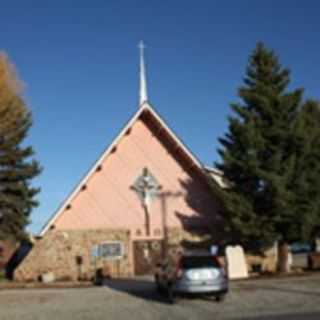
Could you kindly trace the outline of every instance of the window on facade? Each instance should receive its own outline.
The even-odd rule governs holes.
[[[109,241],[111,242],[107,242],[101,243],[98,247],[98,256],[102,258],[107,259],[113,260],[116,259],[120,259],[123,257],[124,253],[124,247],[122,242],[120,241]]]

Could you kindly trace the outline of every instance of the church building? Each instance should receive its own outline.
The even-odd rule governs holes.
[[[140,45],[140,101],[138,109],[118,135],[43,228],[31,251],[15,272],[15,279],[19,281],[35,280],[47,273],[53,273],[57,280],[91,279],[98,269],[110,277],[125,277],[152,273],[155,264],[168,254],[175,255],[184,248],[200,246],[204,249],[209,249],[212,243],[217,243],[222,221],[221,209],[213,191],[212,184],[223,184],[220,173],[212,169],[206,169],[195,156],[169,127],[148,100],[143,45]]]

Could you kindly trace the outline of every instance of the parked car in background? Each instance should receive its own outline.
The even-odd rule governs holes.
[[[210,254],[202,254],[191,253],[189,254],[183,254],[177,259],[167,259],[163,262],[158,264],[155,273],[155,279],[157,290],[161,293],[165,293],[168,295],[169,301],[173,303],[178,294],[210,295],[214,297],[216,301],[222,301],[227,293],[228,291],[228,277],[226,271],[221,265],[217,257]]]
[[[294,243],[290,245],[290,249],[293,254],[308,253],[312,251],[311,245],[307,243]]]

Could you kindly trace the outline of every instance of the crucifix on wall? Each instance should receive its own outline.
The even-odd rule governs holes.
[[[150,236],[150,206],[153,200],[157,195],[161,187],[157,181],[147,168],[144,168],[141,175],[136,179],[132,187],[137,193],[140,199],[143,208],[145,212],[145,223],[146,235]]]

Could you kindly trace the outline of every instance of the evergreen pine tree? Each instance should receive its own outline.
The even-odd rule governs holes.
[[[296,157],[295,166],[292,177],[291,188],[295,195],[294,207],[296,218],[298,222],[298,226],[297,233],[299,240],[306,241],[312,241],[315,234],[319,229],[320,223],[320,106],[319,102],[308,100],[303,106],[296,123],[294,132],[296,147]]]
[[[37,204],[35,197],[39,190],[31,186],[31,180],[40,173],[40,168],[38,162],[32,159],[33,153],[32,147],[22,145],[31,125],[31,116],[22,99],[21,94],[21,86],[15,75],[14,69],[7,59],[6,55],[0,54],[0,238],[12,238],[18,240],[25,238],[25,227],[29,221],[29,216],[31,211]]]
[[[218,168],[224,172],[225,177],[229,182],[229,188],[222,193],[230,232],[234,240],[252,248],[254,246],[260,250],[272,245],[277,239],[283,248],[287,248],[287,244],[296,239],[299,221],[295,217],[294,203],[296,198],[291,186],[292,178],[295,169],[296,153],[296,145],[293,132],[298,117],[302,96],[302,90],[288,91],[289,77],[289,71],[281,66],[276,55],[259,42],[249,60],[243,85],[239,90],[240,103],[230,105],[235,113],[229,119],[229,132],[219,140],[223,147],[219,151],[223,162],[216,164]]]

